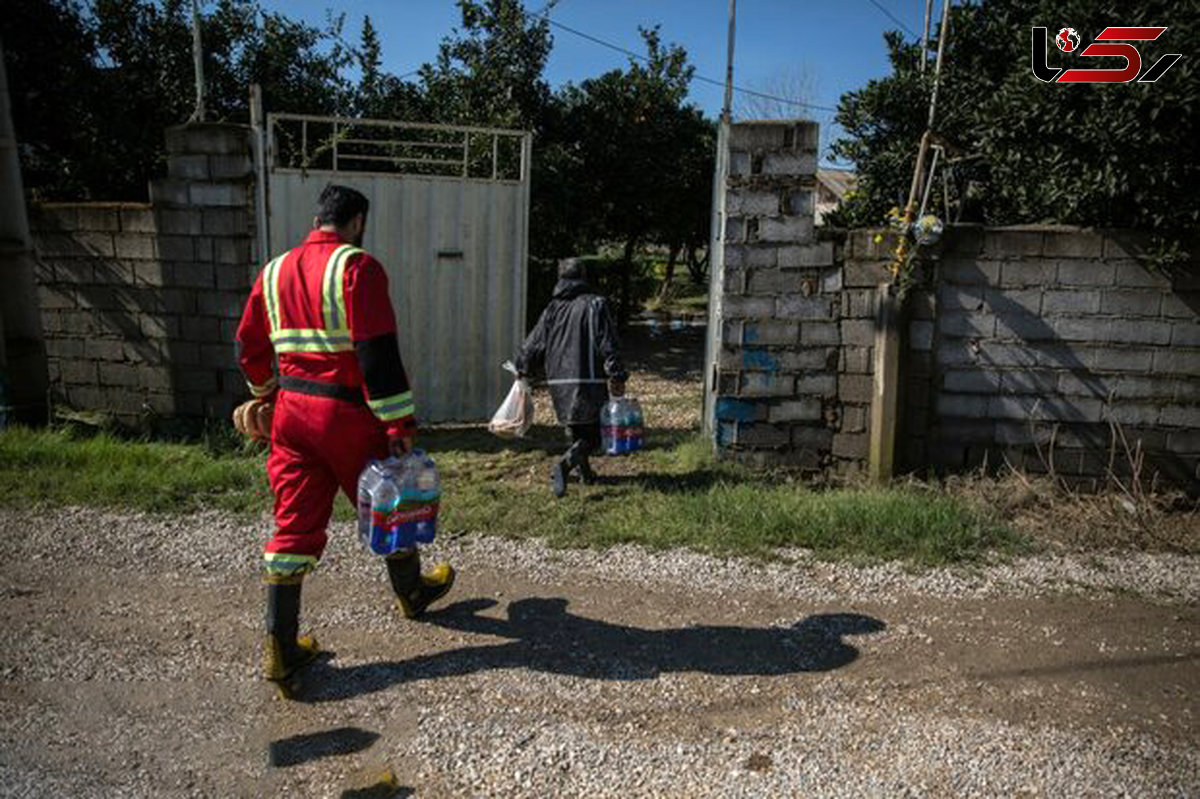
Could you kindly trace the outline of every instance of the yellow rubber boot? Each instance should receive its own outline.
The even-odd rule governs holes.
[[[412,619],[422,614],[429,605],[446,595],[451,589],[456,577],[456,571],[447,563],[438,563],[427,574],[422,574],[419,550],[409,549],[389,555],[386,559],[389,577],[396,596],[396,608],[405,618]]]
[[[285,698],[292,698],[299,689],[298,675],[301,670],[315,660],[320,648],[312,636],[297,636],[302,577],[287,578],[267,578],[267,634],[264,641],[263,668],[264,678],[276,684],[279,694]]]

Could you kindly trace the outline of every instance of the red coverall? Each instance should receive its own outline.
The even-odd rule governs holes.
[[[327,542],[326,528],[339,487],[355,503],[358,477],[369,459],[387,457],[389,439],[411,436],[416,432],[415,407],[397,343],[395,316],[389,300],[387,277],[380,263],[364,251],[346,243],[336,233],[313,230],[302,245],[271,261],[256,280],[237,332],[239,362],[254,397],[276,397],[267,470],[274,495],[276,530],[264,549],[264,567],[269,576],[300,576],[314,568]]]

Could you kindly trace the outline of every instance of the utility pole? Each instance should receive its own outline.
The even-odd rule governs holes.
[[[920,72],[923,74],[926,68],[928,48],[928,39],[932,6],[932,0],[925,0],[924,11],[924,22],[922,32],[921,51]]]
[[[906,266],[908,249],[907,233],[914,219],[915,205],[933,132],[941,70],[949,32],[948,25],[951,0],[943,0],[938,48],[926,130],[920,140],[909,197],[903,212],[903,229],[891,266],[893,280],[880,283],[877,288],[876,319],[876,335],[874,346],[873,392],[869,433],[868,475],[874,480],[885,481],[893,476],[897,422],[900,339],[899,328],[900,302],[894,281]]]
[[[724,100],[722,118],[727,124],[731,119],[731,110],[733,90],[733,81],[736,13],[736,0],[729,0],[728,25],[727,64]]]
[[[727,63],[724,102],[719,122],[715,156],[710,219],[709,254],[709,305],[705,360],[704,429],[706,434],[715,436],[715,393],[717,389],[717,361],[719,356],[723,313],[722,303],[724,279],[725,186],[728,169],[728,148],[731,120],[736,10],[736,0],[729,0],[727,52]]]
[[[194,112],[188,121],[195,122],[205,122],[205,96],[203,65],[203,53],[201,36],[200,13],[200,0],[192,0],[192,16],[193,52],[196,94],[196,102]]]

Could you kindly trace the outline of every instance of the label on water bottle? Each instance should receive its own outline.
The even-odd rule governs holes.
[[[394,528],[401,525],[432,521],[437,518],[440,505],[436,502],[421,504],[406,504],[389,511],[372,510],[372,524],[379,527]]]
[[[604,431],[605,437],[605,451],[609,454],[614,455],[627,454],[641,449],[643,432],[641,427],[626,426],[611,427]]]

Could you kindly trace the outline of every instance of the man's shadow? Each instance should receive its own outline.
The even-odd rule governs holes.
[[[519,668],[600,680],[646,680],[668,672],[696,672],[719,675],[773,675],[827,671],[845,666],[857,658],[859,650],[842,638],[885,630],[883,621],[858,614],[817,614],[788,627],[750,627],[703,625],[657,630],[621,625],[571,614],[563,598],[526,598],[509,604],[507,620],[478,615],[496,602],[482,599],[460,602],[426,616],[426,622],[450,629],[508,639],[506,643],[461,648],[405,660],[339,668],[323,661],[310,669],[306,701],[333,701],[382,690],[396,684],[496,669]]]

